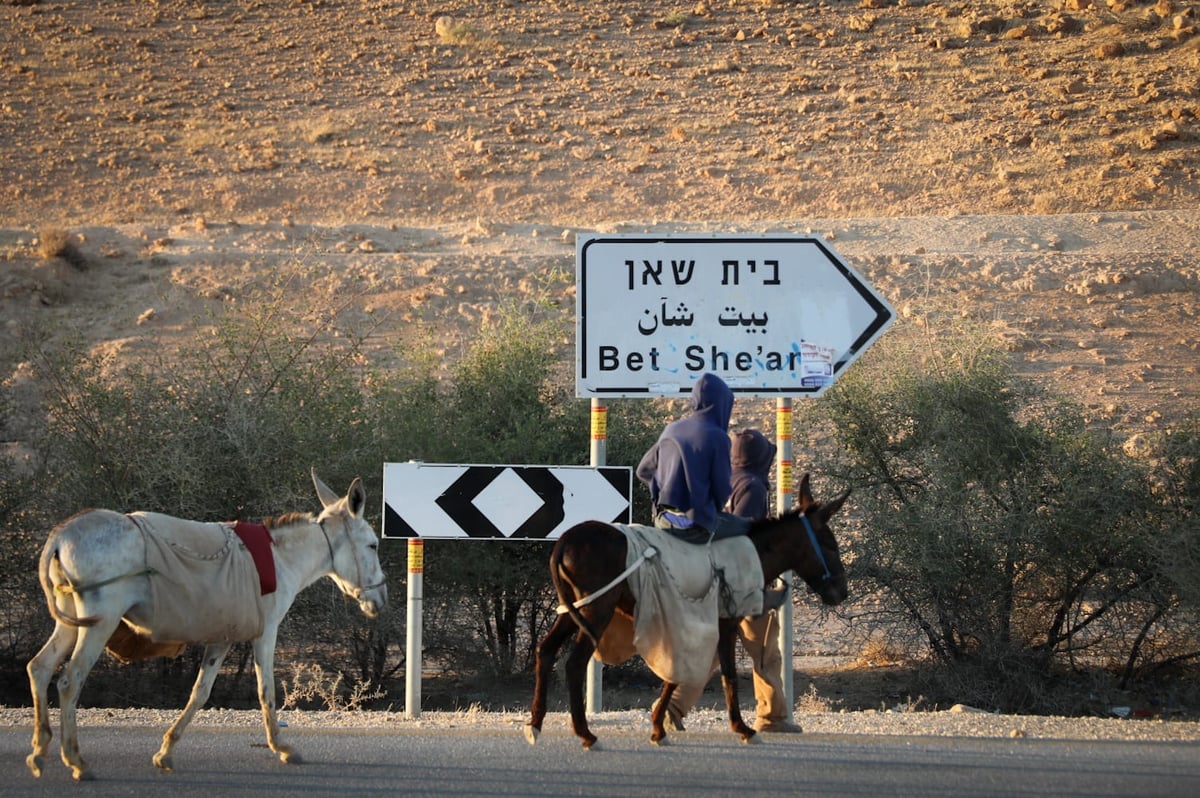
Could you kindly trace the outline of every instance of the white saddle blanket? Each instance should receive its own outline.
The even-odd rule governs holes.
[[[141,625],[154,642],[172,641],[202,643],[249,641],[262,634],[264,622],[258,575],[250,553],[228,525],[184,520],[161,514],[140,512],[130,514],[145,538],[147,567],[151,569],[152,616]]]
[[[752,542],[745,536],[730,537],[707,545],[689,544],[659,529],[641,525],[615,525],[627,536],[627,565],[631,566],[653,549],[654,553],[627,579],[635,598],[633,647],[655,674],[664,680],[681,684],[704,684],[709,678],[718,640],[717,617],[739,617],[762,614],[763,577],[761,563]]]

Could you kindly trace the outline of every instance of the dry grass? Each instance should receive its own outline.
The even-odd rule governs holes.
[[[796,709],[802,713],[820,713],[836,711],[839,702],[833,701],[819,694],[818,688],[815,683],[810,683],[807,691],[797,698]]]
[[[497,43],[494,37],[483,32],[471,24],[460,22],[448,15],[444,15],[437,18],[435,22],[435,31],[440,41],[444,44],[459,46],[476,47],[493,46]]]
[[[681,28],[687,23],[691,15],[685,11],[674,11],[665,15],[659,24],[660,27],[671,28]]]
[[[368,703],[386,697],[386,692],[369,684],[358,683],[348,690],[343,683],[343,675],[327,673],[319,664],[302,665],[293,666],[291,679],[280,679],[282,698],[279,709],[317,709],[331,711],[356,711],[364,709]]]
[[[57,227],[45,227],[39,233],[37,244],[37,252],[44,261],[52,261],[59,260],[81,271],[87,268],[86,259],[79,247],[76,239],[68,230]]]
[[[65,229],[54,227],[49,227],[42,230],[39,235],[38,244],[38,253],[42,259],[49,260],[63,256],[72,245],[69,232]]]

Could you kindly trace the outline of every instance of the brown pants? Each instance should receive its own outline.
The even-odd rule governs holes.
[[[782,660],[779,644],[780,625],[778,615],[772,611],[760,616],[742,619],[738,627],[738,636],[746,653],[752,662],[754,687],[757,706],[757,720],[787,721],[790,716],[782,683]],[[703,692],[705,685],[680,685],[675,689],[669,706],[682,718],[693,708]],[[712,672],[717,672],[720,664],[714,660]]]

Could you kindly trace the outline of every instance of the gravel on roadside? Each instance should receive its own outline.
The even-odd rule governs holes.
[[[809,735],[885,735],[1085,740],[1200,741],[1200,723],[1149,718],[1080,718],[998,714],[959,706],[946,711],[926,712],[858,711],[852,712],[798,713],[795,719]],[[280,716],[290,729],[323,728],[374,730],[388,729],[415,734],[423,730],[510,731],[520,735],[529,715],[525,713],[469,709],[457,712],[424,712],[412,719],[401,712],[357,711],[284,711]],[[177,710],[100,708],[79,710],[79,726],[144,726],[165,728],[177,717]],[[623,734],[649,733],[649,710],[622,710],[597,713],[588,719],[596,733]],[[260,728],[262,721],[259,711],[213,709],[198,711],[192,727]],[[695,711],[684,720],[689,733],[716,734],[729,733],[724,711],[706,709]],[[0,707],[0,727],[32,726],[32,709]],[[561,712],[549,713],[543,725],[543,734],[571,734],[568,714]],[[52,725],[58,725],[58,710],[52,710]]]

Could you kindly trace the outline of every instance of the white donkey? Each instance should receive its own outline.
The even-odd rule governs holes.
[[[106,510],[87,510],[63,522],[49,535],[40,560],[39,577],[56,626],[48,641],[28,665],[34,708],[32,752],[25,761],[34,776],[40,776],[47,748],[52,736],[47,706],[47,686],[58,666],[69,656],[58,681],[61,711],[61,757],[78,781],[93,777],[79,750],[76,709],[83,683],[107,644],[117,653],[121,637],[143,643],[137,657],[182,650],[182,643],[206,643],[198,676],[182,714],[168,730],[153,761],[159,769],[172,770],[171,751],[194,714],[205,702],[231,644],[251,639],[268,746],[285,762],[299,762],[299,756],[278,741],[273,665],[278,626],[301,590],[328,575],[345,595],[357,600],[365,615],[374,618],[387,602],[386,580],[378,558],[379,538],[364,517],[365,493],[359,478],[353,481],[345,497],[339,497],[313,473],[312,478],[324,510],[319,516],[296,512],[265,522],[269,530],[263,549],[273,552],[275,591],[263,594],[271,576],[264,576],[227,525],[199,523],[151,513],[122,514]],[[251,612],[214,606],[229,585],[228,573],[238,570],[255,588],[241,601]],[[190,584],[192,568],[205,565],[225,570],[224,583]],[[183,592],[189,596],[183,606],[170,606]],[[167,564],[182,553],[183,567]]]

